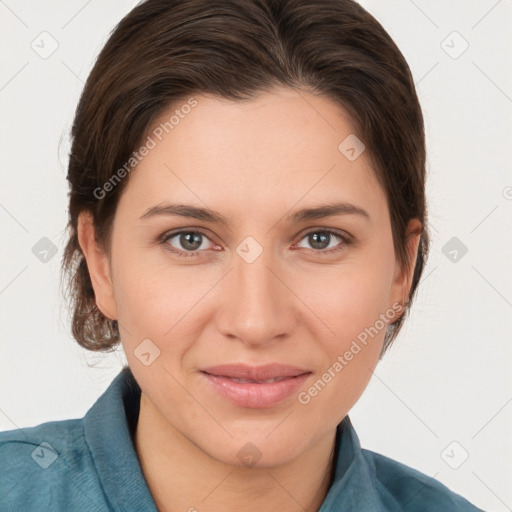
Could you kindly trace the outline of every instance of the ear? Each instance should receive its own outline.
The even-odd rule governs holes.
[[[117,319],[117,310],[114,295],[109,261],[106,252],[95,242],[95,230],[92,213],[84,211],[79,214],[77,229],[77,234],[79,243],[86,260],[87,266],[94,291],[96,304],[100,311],[108,318],[112,320]]]
[[[406,231],[406,251],[408,258],[408,264],[402,267],[399,261],[396,261],[395,274],[390,295],[391,301],[388,307],[392,307],[393,304],[399,303],[402,307],[400,316],[404,313],[403,305],[407,302],[412,284],[419,244],[422,226],[419,220],[415,218],[409,221]]]

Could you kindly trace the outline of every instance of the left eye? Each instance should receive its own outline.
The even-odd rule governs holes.
[[[310,243],[311,247],[314,251],[326,252],[330,252],[330,249],[337,248],[338,244],[331,245],[331,242],[336,238],[342,242],[346,242],[345,238],[340,234],[333,231],[327,230],[318,230],[314,231],[311,231],[304,236],[301,240],[306,240]]]

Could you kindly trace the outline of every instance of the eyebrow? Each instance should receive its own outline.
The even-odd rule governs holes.
[[[139,219],[144,220],[160,215],[171,216],[178,216],[195,219],[217,224],[227,225],[228,221],[223,215],[210,209],[183,204],[172,204],[166,203],[150,207]],[[325,204],[310,208],[304,208],[293,213],[285,217],[288,222],[295,223],[341,215],[358,215],[369,221],[371,220],[370,216],[367,211],[360,207],[350,203],[345,203],[337,202],[335,203]]]

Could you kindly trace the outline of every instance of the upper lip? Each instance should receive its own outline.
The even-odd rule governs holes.
[[[246,364],[239,364],[226,364],[208,367],[201,370],[206,373],[213,375],[233,378],[237,378],[257,380],[265,380],[282,377],[294,377],[311,372],[308,370],[292,366],[275,363],[259,366],[254,366]]]

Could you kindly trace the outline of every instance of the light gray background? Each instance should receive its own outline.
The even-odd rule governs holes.
[[[363,0],[362,4],[387,28],[408,61],[416,81],[426,121],[429,171],[428,192],[433,247],[412,313],[393,348],[378,367],[365,393],[350,414],[363,446],[399,460],[439,480],[487,511],[512,511],[512,405],[511,366],[512,260],[511,213],[512,209],[511,138],[512,101],[511,44],[512,0],[415,0]],[[71,339],[67,308],[59,293],[60,266],[67,219],[66,158],[69,132],[79,94],[96,56],[115,24],[135,5],[136,1],[50,0],[45,2],[0,0],[0,129],[1,159],[0,220],[1,224],[0,307],[1,346],[0,369],[0,430],[19,428],[47,421],[82,417],[118,372],[125,358],[121,350],[109,355],[85,352]],[[57,253],[44,264],[31,250],[45,236],[57,247]],[[465,256],[456,246],[446,245],[455,236],[467,249]],[[47,57],[54,43],[59,47]]]

